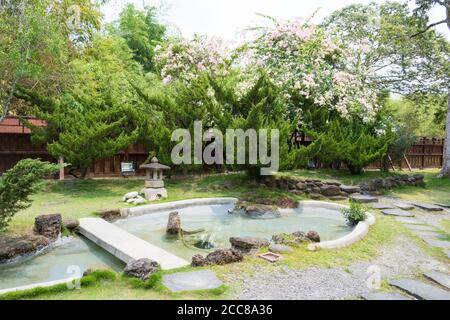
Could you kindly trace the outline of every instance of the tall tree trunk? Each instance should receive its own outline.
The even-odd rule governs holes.
[[[450,178],[450,94],[449,92],[448,99],[448,109],[446,121],[446,127],[445,131],[446,131],[444,146],[443,161],[443,167],[441,172],[441,176],[444,177]]]

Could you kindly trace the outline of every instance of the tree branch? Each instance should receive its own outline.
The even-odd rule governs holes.
[[[444,19],[444,20],[434,23],[433,23],[429,25],[423,30],[419,31],[419,32],[411,36],[411,38],[417,37],[418,36],[426,32],[430,29],[438,25],[445,23],[447,23],[447,19]]]

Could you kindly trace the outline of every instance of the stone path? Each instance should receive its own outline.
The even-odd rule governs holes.
[[[390,280],[388,283],[392,286],[396,287],[414,297],[418,299],[425,300],[450,300],[450,292],[448,291],[417,280],[409,279],[400,279],[398,280]]]
[[[173,292],[188,291],[203,290],[214,289],[219,287],[223,284],[216,276],[212,271],[206,270],[201,270],[203,271],[188,272],[171,274],[163,276],[163,283],[167,288]]]
[[[445,210],[443,208],[432,204],[420,203],[414,203],[414,207],[415,206],[423,210],[427,211],[436,212]]]
[[[357,194],[355,195],[350,196],[350,199],[355,202],[360,203],[371,203],[378,202],[378,198],[373,196]]]
[[[398,208],[402,210],[411,211],[409,210],[414,210],[415,208],[414,206],[410,204],[400,203],[395,203],[394,205]]]
[[[391,216],[406,217],[414,217],[415,215],[409,212],[403,210],[397,209],[392,209],[390,210],[382,210],[382,213],[385,215]]]
[[[434,271],[432,271],[424,273],[424,276],[434,282],[448,289],[450,289],[450,275],[449,275]]]
[[[391,209],[395,209],[394,206],[382,203],[374,203],[370,205],[372,208],[380,210]]]
[[[373,293],[365,294],[361,296],[364,300],[416,300],[411,297],[398,293],[392,292],[375,292]]]

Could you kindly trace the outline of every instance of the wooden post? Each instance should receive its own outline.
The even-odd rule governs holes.
[[[58,160],[59,168],[59,180],[63,180],[65,179],[64,164],[64,159],[61,155]]]

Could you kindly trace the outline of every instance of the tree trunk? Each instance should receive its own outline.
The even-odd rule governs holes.
[[[445,131],[446,131],[444,144],[443,161],[443,167],[441,172],[441,176],[444,177],[450,178],[450,94],[449,92],[448,99],[448,109],[446,121],[446,127]]]
[[[89,168],[87,168],[81,167],[80,170],[80,179],[84,180],[85,179]]]

